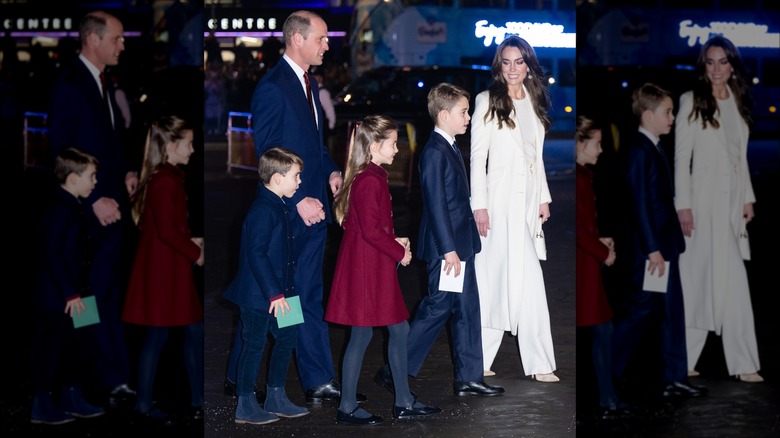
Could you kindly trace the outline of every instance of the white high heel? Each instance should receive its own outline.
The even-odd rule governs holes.
[[[689,370],[688,373],[688,377],[696,377],[700,376],[700,373],[698,371],[694,370]]]
[[[552,373],[540,374],[532,374],[531,377],[534,380],[541,382],[550,383],[559,382],[560,380],[555,374],[551,372]]]
[[[496,375],[496,373],[491,370],[484,370],[483,375],[485,377],[491,377]]]
[[[750,383],[760,383],[764,381],[764,379],[756,372],[752,373],[737,374],[735,377],[739,381]]]

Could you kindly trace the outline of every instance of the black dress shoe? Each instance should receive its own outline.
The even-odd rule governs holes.
[[[236,397],[236,383],[227,378],[225,378],[223,390],[225,394],[232,397]],[[265,393],[257,387],[258,386],[254,384],[253,391],[259,404],[263,406],[265,398]]]
[[[456,381],[453,386],[455,395],[458,396],[474,395],[485,396],[496,396],[504,393],[504,389],[499,386],[493,386],[489,385],[483,381],[477,382],[460,382]]]
[[[354,412],[356,412],[359,407],[352,411],[353,412],[348,414],[341,411],[342,410],[337,410],[337,414],[336,419],[339,422],[355,424],[366,425],[373,425],[378,424],[384,421],[383,418],[375,415],[365,418],[361,418],[354,416]]]
[[[169,415],[155,406],[148,411],[144,412],[135,411],[142,422],[150,425],[154,425],[166,427],[170,427],[174,425],[173,421]]]
[[[375,383],[389,391],[390,393],[395,394],[394,382],[391,374],[383,367],[377,371],[374,377]],[[417,395],[412,391],[410,389],[410,393],[415,400],[417,399]]]
[[[309,403],[318,404],[325,400],[332,400],[336,401],[340,400],[341,394],[341,388],[339,384],[333,380],[329,382],[310,389],[305,391],[306,401]],[[359,403],[365,402],[367,398],[364,394],[358,393],[356,395],[356,401]]]
[[[697,397],[705,395],[708,393],[708,389],[704,387],[694,385],[687,381],[685,382],[673,382],[666,385],[663,391],[663,398],[688,397]]]
[[[121,406],[133,404],[136,396],[136,392],[130,388],[127,384],[122,384],[115,387],[110,393],[108,399],[109,406],[112,408],[117,408]]]
[[[416,407],[412,406],[403,407],[393,406],[393,416],[398,419],[413,418],[413,417],[426,416],[434,414],[441,412],[441,408],[433,406],[428,406],[424,405],[420,407]]]

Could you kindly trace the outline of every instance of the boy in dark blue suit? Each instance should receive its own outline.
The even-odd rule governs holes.
[[[31,352],[35,391],[31,415],[31,423],[57,425],[73,421],[74,417],[87,418],[103,415],[105,410],[87,403],[82,394],[81,386],[92,365],[90,352],[95,343],[95,325],[74,329],[73,316],[80,315],[86,309],[81,297],[92,294],[89,287],[91,260],[88,249],[86,212],[82,200],[88,198],[95,186],[98,160],[93,156],[72,148],[65,148],[55,158],[54,172],[59,186],[54,202],[41,220],[41,261],[35,299],[36,328]],[[54,403],[54,390],[61,384],[60,404]],[[63,381],[58,382],[58,374]]]
[[[284,388],[288,365],[297,339],[295,326],[279,328],[276,317],[291,311],[286,299],[297,294],[294,284],[296,265],[296,243],[302,235],[303,227],[295,220],[296,210],[283,198],[291,198],[300,185],[303,162],[297,154],[283,148],[270,148],[259,159],[258,172],[262,184],[243,224],[237,275],[225,293],[224,298],[240,306],[241,349],[238,353],[236,391],[238,398],[235,422],[241,424],[264,424],[277,421],[279,417],[298,417],[308,414],[308,409],[294,405],[287,397]],[[270,363],[266,399],[262,409],[253,392],[268,333],[274,335],[275,341]]]
[[[471,208],[469,183],[464,163],[454,137],[465,133],[469,125],[469,93],[461,88],[447,83],[441,83],[432,88],[428,95],[428,110],[435,124],[435,128],[421,154],[419,166],[423,204],[417,256],[428,263],[428,294],[419,305],[408,336],[408,371],[411,376],[417,375],[433,344],[448,320],[450,321],[455,369],[454,394],[458,396],[471,395],[491,396],[503,394],[504,389],[484,383],[483,372],[479,298],[474,267],[474,255],[481,250],[481,244]],[[462,292],[449,292],[438,289],[442,269],[449,275],[465,275]],[[375,376],[376,382],[392,391],[392,379],[399,376],[390,376],[389,366],[385,365]],[[465,270],[461,270],[461,261],[465,262]]]
[[[670,164],[661,146],[659,137],[670,132],[674,121],[672,96],[669,92],[653,84],[644,84],[632,93],[632,109],[640,124],[638,131],[626,150],[625,167],[630,199],[629,244],[632,248],[631,270],[632,294],[628,299],[629,306],[626,317],[616,321],[613,334],[613,372],[617,377],[622,375],[634,351],[654,316],[659,316],[661,350],[663,369],[663,397],[688,396],[701,396],[707,389],[690,384],[688,376],[683,299],[679,270],[679,254],[685,250],[685,243],[674,203],[674,189]],[[644,291],[643,280],[646,275],[668,276],[666,292]]]

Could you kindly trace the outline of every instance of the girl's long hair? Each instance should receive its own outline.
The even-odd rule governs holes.
[[[547,114],[551,103],[551,94],[547,87],[547,77],[539,62],[534,50],[527,41],[516,35],[508,36],[499,46],[493,60],[491,69],[493,80],[489,88],[489,104],[490,110],[485,114],[484,121],[487,122],[495,117],[501,130],[505,123],[509,129],[515,129],[515,124],[513,116],[515,109],[512,99],[508,93],[508,86],[502,72],[502,58],[504,49],[508,47],[515,47],[519,49],[525,63],[528,67],[527,75],[523,82],[530,95],[534,110],[537,116],[542,123],[546,133],[553,119]]]
[[[341,225],[348,212],[351,188],[355,178],[371,161],[371,155],[370,146],[375,143],[379,143],[388,138],[391,132],[398,130],[398,125],[390,118],[380,115],[371,115],[366,117],[361,121],[356,122],[351,136],[343,187],[341,192],[334,202],[335,218]]]
[[[703,44],[697,62],[697,70],[699,74],[693,89],[693,106],[688,118],[689,122],[701,118],[702,128],[706,129],[708,124],[712,125],[714,129],[718,129],[720,124],[716,117],[719,113],[718,103],[712,91],[712,86],[706,74],[706,53],[712,47],[719,47],[723,49],[732,68],[732,73],[727,82],[734,95],[735,102],[740,114],[748,125],[752,124],[751,108],[753,104],[753,99],[746,79],[747,73],[738,50],[730,40],[720,35],[716,35]]]
[[[185,121],[175,116],[164,116],[152,124],[148,131],[145,147],[139,185],[136,192],[132,198],[132,218],[137,225],[145,206],[145,202],[149,180],[156,171],[159,165],[166,162],[168,158],[166,149],[166,145],[171,142],[175,142],[184,138],[184,132],[190,130]]]

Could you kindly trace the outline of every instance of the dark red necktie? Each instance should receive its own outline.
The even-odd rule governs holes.
[[[307,98],[312,114],[315,119],[315,124],[316,122],[316,117],[315,115],[311,88],[309,78],[309,74],[308,72],[304,72],[304,78],[306,89]]]

